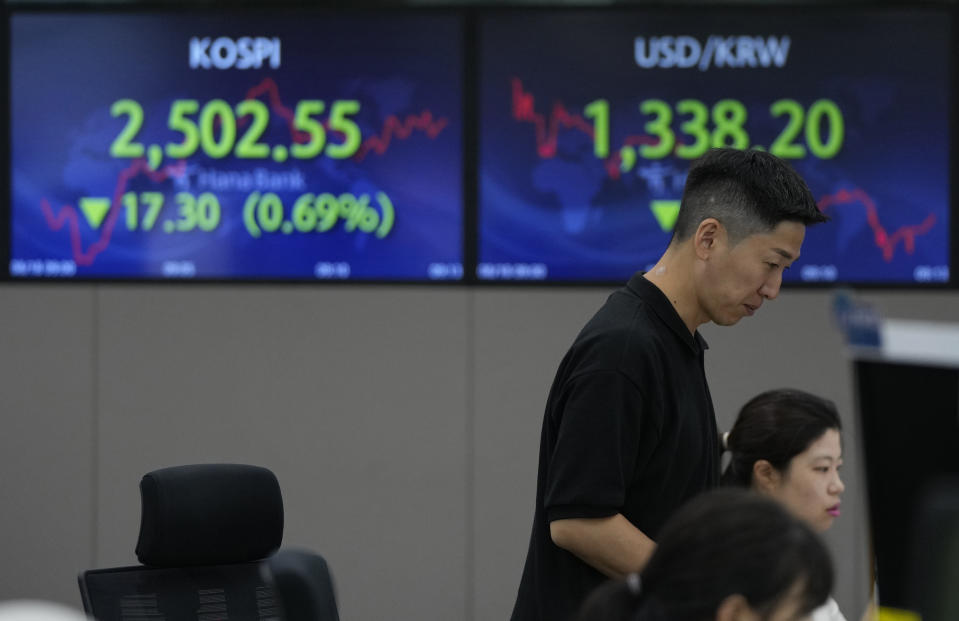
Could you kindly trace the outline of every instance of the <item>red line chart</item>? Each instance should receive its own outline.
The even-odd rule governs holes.
[[[902,243],[907,254],[912,254],[915,249],[915,243],[916,237],[926,234],[933,228],[937,219],[935,213],[929,213],[920,224],[902,226],[890,233],[881,223],[876,205],[872,198],[863,189],[857,188],[852,190],[842,189],[835,193],[823,196],[818,202],[819,209],[824,212],[830,207],[854,204],[859,204],[865,209],[868,224],[872,230],[874,243],[881,251],[884,259],[887,263],[893,260],[897,246]]]
[[[535,127],[536,151],[541,158],[551,158],[556,155],[559,129],[571,129],[579,131],[594,140],[593,126],[581,115],[570,113],[561,102],[555,102],[549,115],[536,112],[534,95],[524,89],[522,81],[515,77],[511,79],[512,93],[512,116],[516,121],[530,123]],[[874,243],[880,250],[885,261],[892,262],[898,245],[902,244],[907,255],[915,251],[916,238],[930,232],[937,220],[935,213],[930,213],[919,224],[903,226],[889,233],[882,223],[874,200],[863,189],[857,188],[853,190],[843,190],[824,196],[817,202],[821,211],[840,205],[860,204],[865,210],[868,223],[872,231]],[[659,144],[656,137],[644,135],[631,135],[626,137],[621,148],[611,154],[604,163],[607,173],[611,179],[619,179],[622,173],[620,153],[623,147]]]
[[[185,160],[154,171],[150,169],[145,159],[141,158],[135,160],[119,174],[109,211],[104,224],[100,229],[100,237],[84,251],[82,247],[82,239],[80,229],[80,215],[73,205],[64,205],[56,214],[46,199],[41,199],[41,209],[48,226],[52,231],[58,231],[66,225],[69,229],[71,248],[75,263],[79,266],[89,266],[99,254],[108,248],[118,218],[122,210],[121,200],[129,181],[141,174],[145,175],[154,182],[161,182],[169,178],[176,178],[182,176],[186,170]]]
[[[594,128],[590,122],[581,115],[569,112],[561,102],[555,102],[548,116],[535,110],[535,96],[524,89],[522,81],[514,76],[511,80],[512,94],[512,115],[516,121],[534,124],[536,139],[536,150],[539,157],[546,159],[554,157],[557,152],[558,136],[560,129],[574,129],[595,140]],[[620,149],[618,149],[605,159],[604,165],[610,178],[618,181],[622,174]],[[622,146],[655,145],[659,143],[659,138],[645,135],[631,135],[626,137]]]
[[[294,111],[283,103],[279,92],[279,88],[273,78],[267,77],[258,84],[248,90],[245,99],[255,99],[265,94],[269,102],[270,107],[287,122],[291,137],[294,142],[301,143],[307,143],[310,139],[309,133],[299,130],[295,128],[295,115]],[[246,118],[240,123],[245,124]]]
[[[561,102],[555,102],[548,118],[544,115],[536,112],[534,95],[525,91],[520,78],[512,78],[512,110],[513,118],[518,121],[532,123],[536,131],[536,145],[538,155],[543,158],[551,158],[556,155],[558,134],[560,127],[576,129],[584,133],[593,141],[594,131],[592,125],[580,115],[569,113]]]
[[[417,115],[408,115],[401,121],[396,115],[390,115],[385,119],[382,131],[379,135],[373,134],[365,139],[353,157],[358,162],[362,161],[370,151],[382,156],[389,147],[394,137],[398,140],[409,138],[415,129],[425,133],[430,139],[434,139],[448,125],[448,119],[444,118],[434,119],[431,111],[425,110]]]
[[[362,161],[370,151],[382,156],[389,148],[393,139],[402,140],[408,139],[414,131],[419,130],[426,134],[430,139],[434,139],[450,122],[446,117],[434,118],[433,113],[428,109],[416,114],[407,115],[402,121],[397,115],[388,115],[379,134],[373,134],[364,139],[353,158],[358,162]],[[245,99],[254,99],[266,95],[271,109],[286,121],[292,139],[299,144],[309,142],[310,134],[295,128],[295,112],[283,103],[278,86],[272,78],[267,77],[258,84],[247,91]],[[324,127],[329,130],[328,122],[324,122]]]
[[[41,211],[50,230],[58,231],[67,226],[70,236],[71,250],[75,263],[79,266],[90,266],[99,254],[108,248],[119,216],[122,210],[121,201],[130,180],[142,174],[155,182],[161,182],[172,177],[181,177],[186,171],[186,161],[182,160],[154,171],[150,169],[146,159],[140,158],[133,161],[119,174],[108,214],[103,225],[99,230],[99,238],[87,248],[83,248],[80,227],[81,218],[76,207],[68,204],[61,207],[56,213],[47,198],[41,199]],[[425,110],[418,114],[406,116],[403,120],[393,114],[385,118],[381,133],[368,136],[362,143],[354,157],[357,162],[362,161],[370,151],[382,156],[389,148],[393,140],[404,140],[410,137],[414,131],[422,131],[432,140],[450,123],[446,117],[435,118],[430,110]],[[272,110],[286,121],[293,142],[306,143],[312,138],[309,134],[295,127],[295,113],[290,107],[284,104],[277,83],[268,77],[247,91],[245,99],[252,99],[265,96]],[[249,120],[245,118],[239,121],[242,126]]]

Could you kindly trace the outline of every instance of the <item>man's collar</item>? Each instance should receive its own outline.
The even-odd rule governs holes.
[[[697,354],[708,348],[708,344],[697,330],[693,335],[689,332],[688,328],[664,292],[656,285],[644,277],[644,272],[636,272],[627,283],[627,288],[649,305],[657,315],[673,332]]]

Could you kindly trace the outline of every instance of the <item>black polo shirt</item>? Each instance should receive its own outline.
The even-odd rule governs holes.
[[[556,519],[608,517],[620,513],[654,541],[667,518],[689,498],[718,484],[720,451],[713,407],[704,372],[703,355],[707,345],[698,332],[692,336],[663,292],[637,272],[625,287],[613,293],[580,333],[560,364],[549,394],[542,428],[534,521],[528,554],[513,614],[512,621],[569,621],[589,591],[606,579],[600,572],[551,542],[549,523]]]

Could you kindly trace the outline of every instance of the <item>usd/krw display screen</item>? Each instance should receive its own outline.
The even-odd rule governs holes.
[[[133,279],[424,280],[462,279],[461,23],[457,16],[436,14],[284,12],[199,12],[113,13],[37,11],[11,15],[11,239],[10,276],[17,278]]]
[[[483,280],[620,281],[655,262],[669,242],[690,161],[716,146],[765,149],[787,160],[805,178],[821,208],[833,221],[808,229],[801,257],[785,277],[792,281],[862,283],[942,283],[949,280],[950,234],[949,140],[951,37],[947,12],[805,10],[801,12],[712,11],[699,8],[694,11],[590,11],[495,13],[482,19],[480,29],[480,150],[477,278]]]

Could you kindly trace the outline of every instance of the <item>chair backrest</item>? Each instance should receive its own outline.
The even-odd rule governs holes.
[[[339,621],[338,611],[332,577],[325,559],[316,553],[303,550],[283,549],[263,562],[267,576],[275,588],[276,593],[282,603],[286,621]]]
[[[283,618],[272,588],[263,579],[260,561],[274,553],[281,545],[283,526],[283,506],[277,479],[269,470],[255,466],[235,464],[200,464],[167,468],[147,473],[140,482],[142,512],[136,555],[143,565],[85,571],[78,577],[85,611],[99,621],[124,621],[135,618],[153,621],[192,619],[211,621],[228,618],[233,621],[257,621]]]

